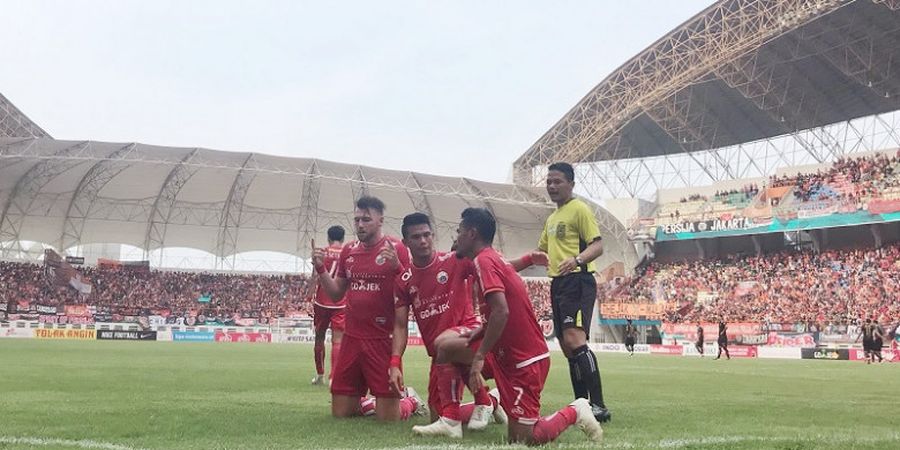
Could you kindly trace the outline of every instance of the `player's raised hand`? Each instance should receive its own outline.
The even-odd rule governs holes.
[[[532,264],[536,266],[545,266],[543,267],[549,266],[549,257],[547,253],[540,251],[534,251],[529,255],[531,256]]]
[[[405,389],[403,381],[403,377],[402,372],[399,367],[390,367],[388,375],[389,375],[389,384],[391,391],[397,394],[401,394]]]
[[[324,267],[324,251],[321,249],[316,247],[314,238],[311,241],[311,247],[312,263],[315,269],[319,269]]]
[[[481,373],[484,366],[484,356],[476,352],[471,363],[468,382],[469,387],[472,392],[476,392],[485,387],[485,381]]]
[[[379,252],[379,256],[385,260],[391,267],[395,268],[399,268],[400,264],[399,258],[395,248],[393,244],[389,241],[385,241],[385,244]]]

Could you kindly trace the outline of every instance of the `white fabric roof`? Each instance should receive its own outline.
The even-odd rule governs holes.
[[[309,237],[325,243],[324,230],[336,223],[351,231],[353,200],[365,192],[383,199],[386,205],[386,232],[398,236],[401,217],[416,210],[430,214],[434,222],[440,248],[450,248],[461,210],[468,206],[491,207],[500,225],[496,245],[510,256],[534,248],[544,221],[552,209],[542,189],[352,165],[312,159],[189,148],[162,147],[142,144],[55,140],[48,138],[0,138],[0,242],[39,241],[62,250],[81,244],[110,243],[128,244],[150,251],[163,247],[190,247],[224,257],[247,251],[267,250],[308,257]],[[635,262],[633,248],[622,239],[607,239],[605,259]],[[604,235],[622,237],[624,228],[610,229],[610,220],[600,220]],[[608,214],[597,207],[598,214],[608,219]]]

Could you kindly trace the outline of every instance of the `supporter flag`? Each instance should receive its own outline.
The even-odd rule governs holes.
[[[75,276],[69,280],[69,285],[74,289],[79,292],[83,295],[90,295],[92,291],[92,286],[89,279],[76,272]]]
[[[98,268],[105,270],[125,270],[140,273],[149,273],[150,269],[149,262],[145,260],[141,261],[121,261],[102,258],[98,258],[97,263]]]
[[[666,297],[664,287],[661,282],[656,282],[651,291],[654,303],[661,303],[666,301]]]
[[[45,281],[52,286],[67,286],[71,287],[83,295],[89,295],[92,291],[92,286],[89,279],[86,278],[66,261],[62,259],[60,255],[51,249],[46,249],[44,256],[44,273]]]
[[[753,288],[757,283],[754,281],[741,281],[735,288],[735,292],[734,292],[736,296],[741,297],[748,295]]]
[[[697,302],[701,304],[708,304],[718,299],[719,295],[717,291],[709,291],[701,290],[697,292]]]

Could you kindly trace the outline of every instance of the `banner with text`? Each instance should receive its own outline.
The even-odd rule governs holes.
[[[233,332],[216,332],[214,339],[217,342],[235,342],[258,343],[268,343],[272,342],[272,337],[271,333],[255,333]]]
[[[600,303],[600,318],[605,319],[611,319],[616,318],[621,319],[628,318],[648,320],[662,320],[666,312],[672,310],[674,305],[663,303],[650,304],[646,303]]]
[[[97,340],[120,340],[143,341],[153,341],[157,340],[157,331],[131,331],[109,330],[97,330]]]
[[[96,330],[76,330],[54,329],[45,329],[35,329],[34,334],[35,338],[42,339],[52,339],[75,340],[91,340],[96,339]]]

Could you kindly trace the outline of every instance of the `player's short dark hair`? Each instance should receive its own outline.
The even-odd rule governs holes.
[[[401,229],[401,233],[403,238],[408,238],[408,228],[417,225],[427,224],[431,229],[431,223],[428,215],[419,212],[415,212],[405,216],[402,223]]]
[[[494,217],[489,210],[482,208],[475,208],[471,207],[466,209],[461,213],[462,225],[468,228],[472,228],[476,230],[481,238],[488,244],[492,244],[496,231],[496,222]]]
[[[569,182],[574,182],[574,169],[572,165],[568,163],[564,162],[558,162],[552,164],[548,167],[548,171],[558,171],[562,173]]]
[[[345,235],[345,229],[338,225],[329,227],[327,231],[328,240],[331,242],[343,242]]]
[[[380,214],[383,214],[385,209],[385,204],[381,200],[376,197],[372,196],[361,196],[356,202],[356,208],[363,210],[372,210],[376,211]]]

